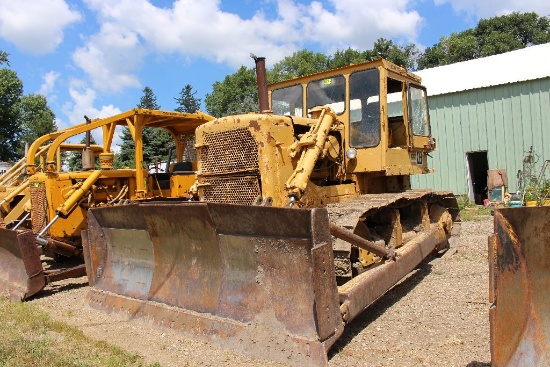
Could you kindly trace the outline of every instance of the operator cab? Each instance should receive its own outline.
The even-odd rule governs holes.
[[[406,175],[418,173],[427,173],[426,154],[435,149],[435,142],[431,137],[426,89],[420,83],[420,78],[401,67],[382,59],[294,79],[269,86],[271,109],[274,114],[301,117],[309,117],[309,111],[315,106],[328,106],[333,110],[343,124],[338,130],[342,151],[347,152],[346,163],[346,171],[350,173],[379,171],[386,175]]]

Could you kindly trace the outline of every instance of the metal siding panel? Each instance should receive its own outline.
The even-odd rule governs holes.
[[[532,96],[531,87],[528,83],[518,83],[517,88],[517,92],[519,93],[520,111],[520,116],[524,133],[523,137],[524,139],[524,151],[527,151],[531,145],[532,145],[536,154],[540,155],[540,161],[544,162],[544,155],[541,130],[541,127],[538,122],[533,119],[533,114],[531,110],[531,105],[530,100]]]
[[[466,176],[465,153],[469,151],[487,150],[489,169],[506,168],[509,179],[509,192],[517,191],[516,172],[522,169],[522,160],[530,146],[533,145],[541,166],[545,159],[550,159],[550,78],[503,85],[471,91],[429,97],[432,122],[432,132],[438,143],[438,149],[429,161],[431,167],[436,169],[436,174],[420,175],[412,178],[412,185],[416,188],[424,187],[439,190],[449,190],[457,194],[466,194]]]
[[[458,146],[456,136],[457,135],[456,131],[460,129],[460,119],[457,119],[454,112],[456,109],[453,104],[453,95],[446,95],[442,101],[444,106],[441,112],[442,114],[442,120],[445,124],[445,140],[441,146],[441,156],[445,158],[440,162],[441,164],[439,176],[441,185],[438,189],[442,189],[442,187],[447,187],[452,191],[457,192],[456,181],[456,166],[454,158],[457,153]]]
[[[450,97],[452,105],[450,113],[452,117],[453,130],[449,137],[450,146],[452,146],[451,150],[454,154],[450,158],[448,169],[450,169],[447,176],[452,185],[450,186],[457,190],[457,180],[462,180],[462,177],[459,177],[458,168],[464,163],[463,144],[464,137],[462,135],[462,130],[461,126],[463,122],[462,119],[463,118],[461,108],[461,97],[457,94]]]
[[[438,147],[436,151],[431,154],[433,158],[429,158],[429,167],[435,169],[435,173],[419,176],[419,188],[435,188],[443,186],[440,179],[441,176],[442,156],[441,144],[445,137],[446,122],[442,113],[441,98],[435,98],[430,101],[430,116],[433,129],[432,131],[432,135],[436,139]]]
[[[469,129],[469,119],[467,107],[467,101],[465,97],[464,98],[465,93],[458,93],[456,100],[458,103],[459,120],[461,143],[457,148],[463,150],[461,151],[466,151],[470,147],[471,135]]]
[[[488,133],[487,129],[488,125],[486,109],[488,108],[485,102],[485,95],[487,92],[487,88],[481,89],[483,90],[478,90],[476,94],[476,102],[477,100],[476,109],[477,121],[478,145],[480,150],[488,150]]]
[[[518,170],[522,169],[522,164],[523,158],[533,144],[531,132],[531,121],[523,118],[521,106],[521,94],[519,84],[517,83],[508,86],[508,100],[510,105],[512,120],[512,124],[509,128],[513,138],[513,142],[512,149],[509,151],[514,155],[507,155],[508,160],[507,165],[513,169],[513,173],[517,173]],[[517,183],[514,191],[517,191]]]
[[[438,147],[436,151],[431,154],[433,158],[430,158],[430,167],[435,169],[435,173],[422,176],[422,188],[434,188],[442,186],[441,179],[442,154],[441,145],[440,145],[445,137],[446,122],[442,113],[441,98],[434,99],[434,104],[433,115],[434,126],[433,135],[436,139]]]
[[[514,146],[515,155],[513,158],[515,162],[523,157],[523,152],[528,151],[533,144],[531,130],[531,122],[523,118],[521,104],[521,90],[519,84],[516,83],[508,86],[507,90],[509,97],[512,120],[511,132],[513,132]]]
[[[525,127],[526,127],[521,115],[521,100],[517,86],[511,85],[501,86],[507,93],[506,102],[510,105],[511,115],[511,123],[506,126],[506,128],[511,134],[513,139],[513,143],[507,143],[507,153],[508,153],[506,162],[507,172],[510,172],[510,177],[517,177],[517,173],[518,169],[521,169],[521,163],[524,157],[524,153],[528,150],[530,145],[525,146],[525,138],[530,138],[531,135],[529,126],[529,131],[525,131]],[[517,179],[509,183],[509,191],[517,192]]]
[[[538,156],[537,174],[540,174],[545,160],[550,158],[550,99],[550,77],[536,83],[534,82],[526,83],[531,94],[528,107],[529,110],[531,123],[533,127],[533,144],[535,152]],[[547,170],[543,175],[543,179],[550,180],[550,171]]]
[[[550,78],[548,78],[536,82],[533,92],[538,93],[533,100],[539,105],[535,108],[533,108],[534,117],[538,122],[542,132],[545,157],[550,158]]]
[[[485,88],[482,100],[484,112],[485,130],[486,133],[485,138],[485,147],[487,151],[488,164],[490,169],[494,169],[501,168],[498,156],[498,150],[504,148],[499,144],[497,142],[497,125],[495,120],[494,107],[494,90],[491,88]],[[484,128],[481,125],[480,128]]]
[[[449,153],[448,144],[449,134],[449,129],[453,130],[452,121],[446,120],[446,113],[448,109],[445,102],[446,96],[439,96],[435,97],[430,97],[429,103],[432,132],[432,136],[437,140],[437,149],[431,154],[432,158],[428,158],[428,166],[435,169],[435,173],[423,175],[414,175],[411,179],[411,184],[413,188],[428,188],[438,190],[451,190],[446,173],[448,167]]]
[[[546,126],[546,129],[542,116],[542,108],[541,101],[544,94],[543,87],[545,83],[548,88],[548,84],[543,81],[537,80],[526,83],[530,92],[529,99],[529,105],[530,115],[533,126],[533,129],[535,136],[538,131],[538,135],[541,141],[540,144],[545,157],[550,157],[548,149],[550,146],[550,126]],[[548,121],[545,123],[548,125]]]
[[[476,97],[478,92],[474,89],[473,91],[469,91],[466,95],[468,102],[466,106],[468,113],[468,124],[470,136],[470,146],[472,150],[478,151],[480,150],[478,126],[479,126],[479,117],[477,113],[477,101]]]
[[[494,122],[494,126],[495,128],[493,137],[494,141],[493,141],[495,152],[495,166],[501,168],[506,166],[506,159],[505,155],[506,147],[504,143],[504,126],[502,118],[502,110],[501,101],[497,98],[497,94],[495,88],[490,88],[490,92],[491,100],[488,104],[488,114],[492,114],[492,118]]]

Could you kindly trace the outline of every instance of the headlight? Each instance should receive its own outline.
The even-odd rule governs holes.
[[[346,157],[351,160],[355,159],[357,155],[357,150],[354,148],[349,148],[346,152]]]

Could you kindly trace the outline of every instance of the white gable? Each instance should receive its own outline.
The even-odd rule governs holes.
[[[501,54],[448,65],[418,71],[414,72],[422,78],[422,83],[427,89],[428,95],[436,95],[468,90],[523,81],[550,77],[550,43],[533,46]]]

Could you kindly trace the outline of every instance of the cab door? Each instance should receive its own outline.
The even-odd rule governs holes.
[[[408,122],[410,146],[413,150],[420,150],[429,151],[433,150],[433,141],[431,138],[431,134],[429,114],[426,88],[420,85],[409,83],[408,88]]]

